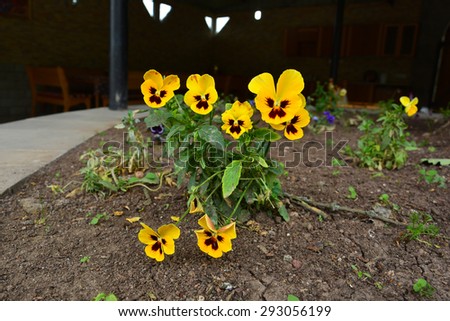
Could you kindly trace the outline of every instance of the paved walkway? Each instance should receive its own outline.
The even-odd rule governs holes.
[[[100,132],[110,128],[120,122],[126,111],[111,111],[107,107],[55,114],[27,119],[8,123],[0,124],[0,195],[4,193],[30,175],[76,146]],[[140,105],[132,108],[145,108]]]

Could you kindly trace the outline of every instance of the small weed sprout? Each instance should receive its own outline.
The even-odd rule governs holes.
[[[433,219],[431,215],[423,212],[414,211],[410,217],[410,221],[402,238],[406,240],[416,240],[431,246],[431,244],[422,239],[422,236],[437,237],[439,234],[439,229],[436,225],[431,223]]]
[[[107,294],[103,292],[101,293],[100,293],[92,300],[95,301],[118,301],[118,299],[114,293],[111,293]]]
[[[349,194],[348,193],[347,198],[354,200],[356,200],[358,196],[356,190],[353,186],[349,186],[348,190]]]
[[[435,291],[435,288],[428,283],[425,279],[421,278],[420,278],[414,283],[413,287],[413,291],[423,297],[427,297],[428,298],[432,297]]]
[[[437,184],[439,188],[446,188],[446,179],[438,174],[438,173],[435,169],[427,170],[423,168],[419,170],[420,177],[419,175],[419,181],[424,181],[428,184]]]

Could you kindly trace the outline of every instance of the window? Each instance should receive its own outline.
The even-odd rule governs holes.
[[[397,24],[393,25],[385,25],[383,29],[382,55],[389,56],[413,56],[415,52],[417,33],[418,28],[416,24]]]

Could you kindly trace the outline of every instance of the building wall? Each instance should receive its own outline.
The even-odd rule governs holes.
[[[240,76],[246,79],[265,71],[278,74],[287,68],[295,68],[301,71],[307,82],[326,81],[330,72],[330,59],[326,57],[298,57],[285,55],[286,29],[319,26],[332,27],[335,19],[335,5],[313,6],[264,10],[260,21],[254,21],[252,12],[234,12],[230,14],[231,19],[220,34],[212,36],[203,20],[207,12],[179,2],[175,3],[172,11],[162,23],[150,18],[141,0],[129,0],[128,53],[128,65],[130,70],[147,70],[153,67],[163,72],[188,73],[202,73],[206,72]],[[52,65],[109,70],[109,0],[80,0],[76,6],[72,6],[69,0],[64,1],[32,0],[31,17],[26,19],[0,17],[0,95],[0,114],[20,118],[27,117],[25,96],[29,102],[29,91],[19,97],[20,92],[27,91],[25,65]],[[441,26],[432,27],[435,20],[444,21],[446,10],[438,9],[444,5],[448,6],[449,1],[399,0],[381,0],[358,4],[347,2],[344,14],[344,26],[375,23],[419,23],[419,34],[417,54],[411,57],[387,57],[377,56],[355,57],[342,56],[339,66],[339,81],[361,82],[365,71],[374,70],[383,76],[386,84],[416,86],[420,94],[427,93],[425,87],[429,86],[435,57],[426,51],[427,46],[434,42]],[[418,70],[428,74],[425,83],[417,80]],[[8,89],[11,82],[21,84],[14,90]],[[17,97],[12,105],[12,100],[3,97]],[[432,2],[433,9],[425,5]],[[11,110],[23,111],[19,115]]]

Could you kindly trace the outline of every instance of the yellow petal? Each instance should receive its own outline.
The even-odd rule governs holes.
[[[194,213],[203,213],[204,211],[201,202],[196,197],[191,201],[190,205],[190,209],[189,213],[193,214]]]
[[[286,126],[286,123],[281,123],[283,124],[269,124],[273,129],[278,130],[284,130]]]
[[[309,112],[305,109],[300,109],[295,115],[294,117],[296,117],[295,121],[295,125],[302,128],[302,127],[306,127],[310,122],[310,117]],[[291,122],[292,124],[292,119]]]
[[[406,107],[410,104],[410,101],[409,97],[405,96],[401,96],[403,97],[400,97],[400,101],[403,106]]]
[[[124,214],[124,212],[122,211],[114,211],[114,216],[120,216]]]
[[[198,224],[206,230],[214,232],[216,232],[216,230],[213,223],[207,214],[203,215],[198,221]]]
[[[278,99],[281,100],[291,96],[299,94],[304,88],[304,81],[301,73],[296,70],[292,69],[288,69],[281,74],[277,83],[276,94]]]
[[[417,113],[418,109],[417,106],[412,105],[410,106],[405,108],[405,110],[408,116],[410,117]]]
[[[150,80],[152,80],[155,84],[157,89],[158,89],[162,88],[163,84],[163,79],[161,74],[157,71],[153,69],[151,69],[145,73],[143,77],[145,81]]]
[[[243,102],[235,101],[237,102],[234,102],[231,108],[231,110],[236,110],[240,112],[244,112],[248,114],[250,118],[252,117],[254,112],[252,106],[247,101]]]
[[[180,218],[179,216],[172,216],[170,217],[173,221],[178,222]]]
[[[172,91],[172,92],[179,89],[180,87],[180,80],[178,76],[174,75],[170,75],[163,79],[163,87],[165,90]]]
[[[171,255],[175,253],[175,243],[173,239],[169,238],[163,238],[161,239],[165,241],[162,243],[163,252],[168,255]]]
[[[128,217],[130,218],[126,218],[126,219],[128,222],[133,223],[137,222],[142,218],[140,217]]]
[[[411,101],[411,105],[415,105],[414,106],[418,104],[419,101],[417,97],[416,97]]]
[[[162,226],[158,228],[158,233],[160,236],[160,238],[169,239],[178,239],[180,235],[180,229],[176,226],[173,224],[168,224],[166,225],[162,225]]]
[[[158,246],[156,250],[153,249],[156,247],[156,242],[152,244],[145,247],[145,250],[144,250],[147,256],[159,262],[164,260],[164,251]]]
[[[157,241],[158,237],[158,235],[155,231],[145,224],[141,222],[140,224],[144,228],[139,231],[138,236],[139,241],[144,244],[153,244]]]
[[[234,239],[237,237],[236,232],[235,226],[235,222],[233,222],[229,224],[220,228],[218,231],[218,235],[225,236],[229,239]]]
[[[269,91],[271,97],[275,97],[275,86],[273,76],[269,73],[263,73],[257,76],[256,76],[252,79],[248,85],[248,89],[253,93],[257,95],[259,95],[261,91]]]

